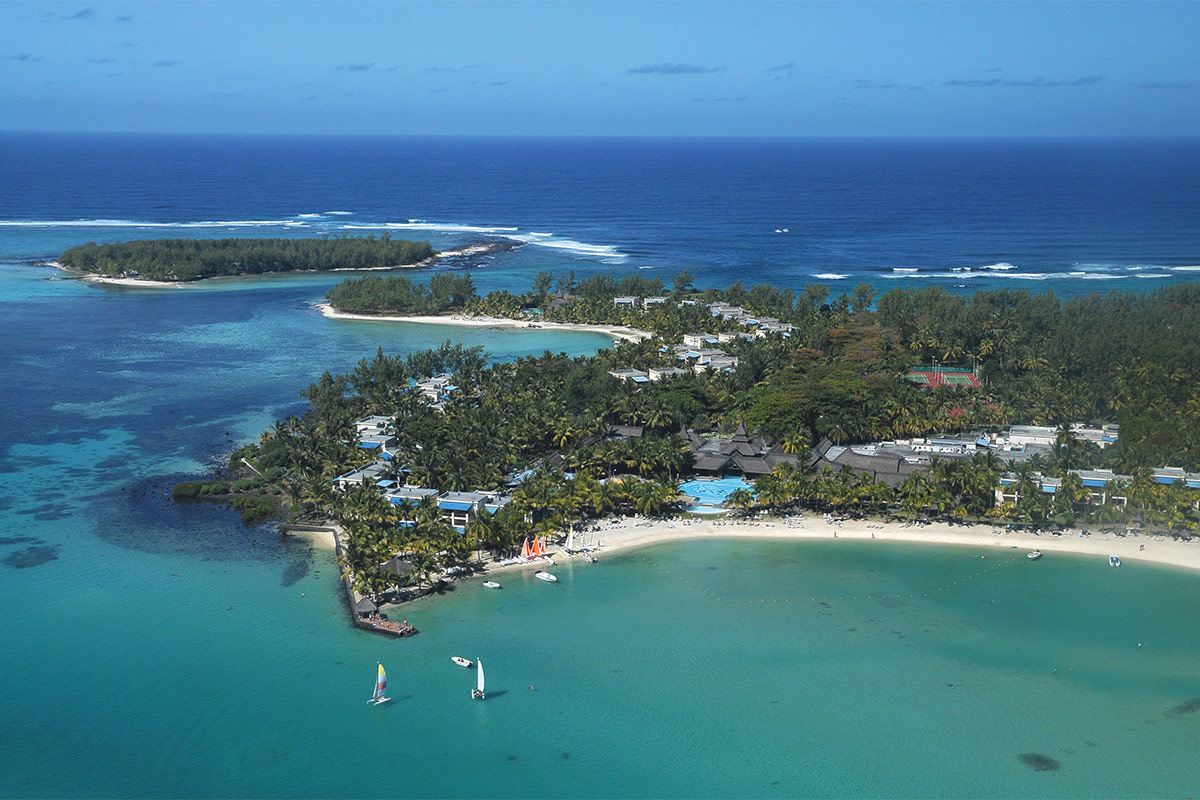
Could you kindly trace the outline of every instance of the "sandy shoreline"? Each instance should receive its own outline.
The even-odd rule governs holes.
[[[840,525],[829,524],[821,516],[794,516],[750,521],[718,520],[687,520],[649,521],[637,518],[601,521],[599,531],[588,533],[589,540],[601,544],[595,553],[600,560],[611,554],[671,541],[744,538],[790,541],[818,540],[873,541],[979,548],[981,556],[991,551],[1018,549],[1024,553],[1039,548],[1047,558],[1056,553],[1096,556],[1097,565],[1108,569],[1107,556],[1118,555],[1124,566],[1136,566],[1140,561],[1200,571],[1200,539],[1187,542],[1153,534],[1107,535],[1096,531],[1081,539],[1077,533],[1058,536],[1011,531],[979,525],[951,525],[944,522],[918,526],[903,526],[899,523],[868,520],[846,520]],[[458,579],[485,578],[510,570],[555,569],[543,562],[501,566],[498,562],[486,561],[484,570]],[[551,557],[560,564],[572,558],[560,546],[551,549]]]
[[[499,327],[525,329],[558,330],[599,333],[618,339],[633,341],[649,338],[653,335],[649,332],[625,327],[571,323],[543,322],[532,323],[528,321],[493,317],[475,317],[458,315],[448,316],[390,316],[346,313],[334,310],[328,303],[319,303],[315,305],[325,317],[336,319],[379,322],[402,322],[473,327]]]
[[[1124,567],[1147,563],[1200,571],[1200,538],[1187,542],[1155,534],[1131,534],[1120,536],[1096,532],[1086,536],[1008,531],[983,525],[953,525],[943,522],[909,526],[900,523],[869,520],[844,520],[840,525],[828,523],[824,517],[807,515],[756,520],[706,519],[677,519],[653,521],[638,517],[606,519],[595,524],[601,529],[583,534],[588,542],[600,545],[593,553],[601,561],[612,555],[666,542],[708,539],[750,539],[788,541],[874,541],[974,548],[980,556],[1015,549],[1023,553],[1038,549],[1048,558],[1061,554],[1095,557],[1097,568],[1109,569],[1108,556],[1119,555]],[[501,580],[502,574],[518,571],[552,570],[582,557],[568,554],[562,546],[551,546],[550,554],[555,566],[542,561],[505,565],[492,555],[481,562],[471,562],[478,571],[442,576],[446,581]],[[332,531],[291,530],[287,534],[304,539],[319,549],[334,552]],[[411,601],[383,604],[395,608]]]

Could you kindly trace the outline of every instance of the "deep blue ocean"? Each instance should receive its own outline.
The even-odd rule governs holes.
[[[756,140],[187,137],[3,134],[0,139],[0,258],[46,258],[77,242],[156,236],[299,235],[382,232],[432,240],[437,247],[494,234],[530,242],[522,251],[488,266],[498,283],[531,270],[651,270],[664,278],[689,268],[702,286],[724,286],[736,279],[797,287],[823,281],[836,292],[865,279],[879,286],[939,284],[956,290],[1017,285],[1069,294],[1120,287],[1131,291],[1195,277],[1200,270],[1200,152],[1199,140]]]
[[[611,343],[597,334],[327,320],[311,307],[338,278],[312,274],[221,280],[158,290],[92,285],[27,261],[52,258],[72,244],[152,236],[299,235],[390,230],[446,248],[498,233],[528,244],[474,264],[479,288],[524,288],[537,271],[694,273],[700,286],[745,282],[910,285],[1026,287],[1066,294],[1109,288],[1144,289],[1194,277],[1200,269],[1200,146],[1195,142],[854,142],[216,138],[0,134],[0,770],[0,797],[1188,797],[1199,785],[1200,575],[1132,561],[1115,571],[1102,559],[1049,556],[1034,564],[1015,551],[823,542],[678,541],[584,565],[561,564],[557,586],[509,573],[499,593],[468,584],[401,610],[422,632],[410,640],[383,639],[348,627],[330,552],[211,506],[174,504],[170,485],[203,474],[277,418],[304,410],[298,391],[325,370],[344,371],[379,349],[402,354],[450,340],[485,346],[497,360],[550,349],[585,355]],[[488,663],[489,701],[470,701],[471,677],[448,660],[457,654]],[[377,660],[388,666],[393,704],[367,707]],[[1052,757],[1058,770],[1030,770],[1021,755]]]

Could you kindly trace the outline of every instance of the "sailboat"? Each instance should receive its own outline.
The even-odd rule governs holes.
[[[387,683],[386,673],[380,662],[378,668],[377,680],[372,698],[368,702],[374,705],[378,705],[390,701],[390,698],[385,695]]]
[[[572,529],[568,534],[566,545],[566,549],[569,554],[575,552],[574,539],[574,533]]]
[[[531,553],[528,538],[526,538],[523,543],[521,554],[521,559],[527,560],[531,558]]]
[[[477,657],[476,661],[477,673],[477,687],[473,689],[471,695],[473,699],[485,699],[485,694],[484,690],[485,684],[484,673],[481,661]]]

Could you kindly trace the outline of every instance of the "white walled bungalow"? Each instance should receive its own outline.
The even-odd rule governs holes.
[[[355,422],[356,435],[378,435],[390,433],[394,432],[394,427],[392,418],[385,416],[381,416],[375,415],[366,417]]]
[[[709,345],[720,343],[719,335],[707,333],[690,333],[683,335],[682,342],[683,346],[693,349],[703,348]]]
[[[437,503],[443,515],[452,526],[461,531],[481,509],[494,514],[511,501],[511,496],[488,492],[447,492],[439,496]]]
[[[389,466],[383,461],[376,461],[345,473],[332,480],[336,489],[345,490],[351,486],[364,484],[377,485]]]
[[[643,371],[635,369],[620,369],[616,370],[610,370],[608,374],[619,379],[636,383],[646,383],[651,380],[647,373]]]

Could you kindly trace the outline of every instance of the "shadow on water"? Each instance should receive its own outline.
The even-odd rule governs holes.
[[[1059,769],[1061,765],[1059,761],[1042,754],[1034,753],[1026,753],[1018,755],[1019,760],[1029,768],[1038,771],[1055,771]]]

